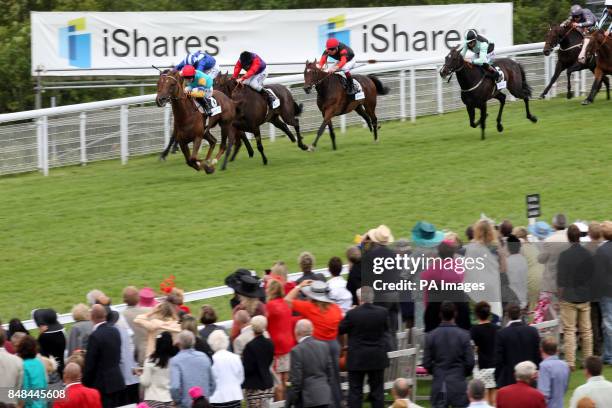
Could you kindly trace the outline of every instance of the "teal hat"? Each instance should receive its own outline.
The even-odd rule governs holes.
[[[434,225],[430,223],[423,221],[418,221],[412,230],[412,241],[415,246],[426,247],[434,247],[438,245],[444,238],[444,233],[441,231],[437,231]]]
[[[539,239],[542,240],[546,238],[552,234],[553,230],[549,224],[544,221],[539,221],[534,224],[528,226],[528,231],[533,235]]]

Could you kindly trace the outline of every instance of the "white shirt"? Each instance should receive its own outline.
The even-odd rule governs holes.
[[[215,352],[212,358],[213,361],[212,370],[216,385],[215,392],[210,396],[209,403],[221,403],[242,400],[243,396],[241,386],[244,380],[244,371],[242,362],[239,356],[226,350],[220,350]]]
[[[516,323],[522,323],[524,322],[520,319],[516,320],[513,320],[509,321],[506,325],[506,327],[509,327],[511,324]]]
[[[588,397],[594,401],[596,407],[612,407],[612,382],[606,381],[603,376],[595,376],[588,379],[586,383],[576,388],[572,396],[570,403],[570,408],[576,408],[579,401],[584,397]]]
[[[476,402],[471,402],[468,408],[494,408],[490,405],[485,401],[474,401]]]
[[[94,325],[92,329],[92,333],[101,325],[107,322],[105,321],[101,321],[103,322],[100,322]]]
[[[140,377],[140,383],[143,388],[144,386],[144,399],[147,400],[163,402],[171,402],[172,398],[170,392],[170,381],[169,364],[167,367],[163,368],[157,366],[151,361],[145,361],[143,369],[143,373]]]
[[[353,305],[353,298],[351,293],[346,288],[347,283],[342,277],[338,276],[339,277],[333,277],[327,281],[329,289],[330,287],[329,298],[341,308],[344,315]]]

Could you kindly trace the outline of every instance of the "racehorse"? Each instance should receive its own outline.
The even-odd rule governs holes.
[[[296,132],[298,147],[303,150],[309,150],[304,143],[300,131],[300,126],[298,116],[302,113],[303,106],[296,103],[289,89],[282,85],[272,85],[265,87],[271,89],[280,101],[280,106],[274,109],[269,109],[267,100],[264,96],[247,86],[241,85],[226,73],[217,75],[215,85],[219,91],[230,95],[237,105],[236,110],[236,116],[233,123],[236,128],[244,132],[250,132],[255,136],[258,150],[262,157],[263,164],[266,165],[268,161],[265,155],[259,128],[264,122],[269,122],[284,132],[292,142],[296,143],[296,138],[287,125],[293,126]],[[231,159],[234,160],[238,150],[236,149]],[[224,162],[229,159],[227,153]]]
[[[230,139],[230,147],[237,136],[246,138],[245,134],[239,135],[232,125],[235,114],[235,103],[218,91],[213,95],[221,108],[222,112],[210,118],[209,124],[205,127],[205,119],[199,111],[192,98],[184,93],[182,79],[177,72],[163,71],[160,75],[157,85],[157,91],[156,104],[161,107],[171,102],[174,118],[174,125],[173,134],[178,142],[187,164],[198,171],[203,169],[209,174],[214,172],[214,163],[208,164],[217,142],[210,132],[210,128],[217,124],[221,127],[222,139],[220,150],[215,159],[218,160],[225,151],[227,140]],[[207,140],[209,146],[204,164],[197,158],[202,139]],[[191,153],[188,144],[193,142],[193,150]]]
[[[455,46],[445,58],[445,63],[440,72],[441,77],[445,78],[455,73],[461,89],[461,98],[466,107],[469,116],[470,126],[474,128],[480,124],[481,130],[481,140],[485,140],[485,125],[487,114],[487,100],[494,98],[501,102],[497,118],[497,128],[498,132],[503,132],[502,117],[506,96],[498,89],[494,79],[487,76],[482,67],[476,66],[466,61]],[[512,95],[519,99],[523,99],[526,111],[526,117],[533,123],[537,122],[537,117],[530,113],[529,100],[532,91],[526,80],[524,69],[522,65],[508,58],[500,58],[495,60],[495,65],[502,69],[507,83],[507,88]],[[475,123],[475,109],[479,109],[481,114],[479,121]]]
[[[612,74],[612,41],[605,35],[603,31],[600,30],[595,32],[591,36],[591,40],[586,51],[586,57],[595,56],[596,64],[594,72],[594,81],[589,96],[581,104],[586,105],[593,103],[595,96],[601,85],[602,81],[606,81],[607,86],[607,79],[604,75]]]
[[[304,72],[304,91],[309,94],[314,85],[317,92],[317,105],[323,116],[323,121],[319,128],[313,146],[314,148],[326,127],[328,127],[333,150],[337,150],[332,121],[333,117],[348,113],[354,110],[364,119],[374,136],[374,140],[378,140],[378,121],[375,111],[378,95],[387,95],[389,91],[375,75],[353,75],[354,79],[358,81],[365,95],[364,99],[356,100],[347,94],[345,86],[346,79],[342,76],[327,72],[319,68],[316,60],[312,62],[306,61]]]
[[[549,83],[539,97],[543,99],[563,71],[567,69],[567,99],[571,99],[573,95],[571,87],[572,86],[571,75],[573,72],[580,71],[587,68],[593,72],[595,68],[595,58],[589,58],[585,64],[578,62],[578,59],[583,42],[583,34],[568,24],[564,26],[558,25],[554,25],[550,26],[545,41],[543,52],[545,56],[550,55],[554,47],[559,45],[558,56],[558,60],[556,64],[554,73]],[[610,86],[608,78],[604,76],[603,80],[606,86],[607,94],[607,98],[610,99]]]

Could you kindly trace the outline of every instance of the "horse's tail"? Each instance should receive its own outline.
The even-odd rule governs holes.
[[[293,101],[294,107],[295,117],[300,116],[303,112],[303,104],[301,103],[299,104],[294,101],[294,103]]]
[[[521,74],[522,92],[523,90],[524,97],[531,97],[532,95],[532,90],[531,86],[527,83],[526,74],[523,66],[519,63],[517,63]]]
[[[389,93],[389,88],[384,86],[380,80],[374,75],[371,74],[366,76],[374,83],[378,95],[385,95]]]

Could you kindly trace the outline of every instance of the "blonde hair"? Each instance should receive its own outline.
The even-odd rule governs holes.
[[[238,296],[240,300],[240,306],[241,304],[250,316],[254,316],[257,310],[258,305],[259,307],[260,300],[256,298],[251,298],[240,295],[238,295]]]
[[[268,302],[269,301],[275,299],[284,297],[285,295],[283,285],[278,280],[272,279],[267,282],[267,284],[266,293]]]
[[[282,277],[286,282],[288,273],[288,268],[286,264],[282,261],[278,261],[272,266],[270,274],[275,275]]]
[[[175,287],[173,288],[172,288],[170,293],[176,296],[180,302],[180,304],[183,304],[184,296],[184,290]]]
[[[528,231],[525,227],[521,226],[513,228],[512,234],[516,236],[517,238],[524,239],[526,242],[528,238]]]
[[[72,316],[73,318],[76,322],[81,321],[86,321],[90,319],[90,315],[88,306],[82,303],[79,303],[72,308]]]
[[[487,245],[491,244],[495,242],[496,236],[493,226],[489,221],[485,220],[480,220],[474,224],[474,240],[483,244]]]
[[[315,257],[309,252],[303,252],[299,255],[298,259],[298,263],[303,272],[311,272],[316,262]]]
[[[45,367],[47,374],[50,374],[56,371],[58,367],[58,364],[54,357],[39,356],[42,361]]]
[[[192,332],[196,337],[199,335],[198,330],[197,320],[193,316],[189,315],[184,315],[182,318],[181,325],[181,329],[184,330],[188,330]]]
[[[157,305],[155,311],[154,316],[162,320],[177,320],[177,313],[175,305],[166,301]]]

